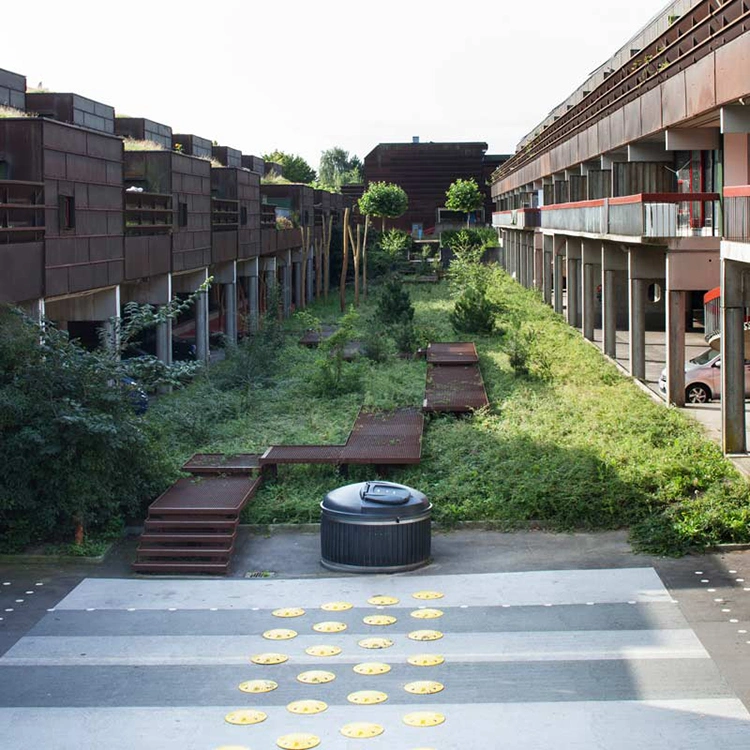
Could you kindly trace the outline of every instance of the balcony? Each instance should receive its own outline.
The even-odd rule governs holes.
[[[521,208],[519,209],[508,210],[493,213],[492,222],[492,226],[496,228],[533,229],[541,226],[540,217],[540,209],[536,208]]]
[[[750,186],[736,186],[724,188],[724,239],[729,241],[742,242],[750,242]]]
[[[125,199],[125,236],[138,236],[168,234],[172,232],[173,222],[172,196],[168,194],[137,191],[125,189],[124,193]]]
[[[45,230],[44,205],[44,183],[9,180],[0,180],[0,244],[5,244],[25,242],[35,242],[43,239]]]
[[[719,195],[715,193],[656,193],[634,195],[545,206],[541,208],[541,228],[549,230],[587,235],[640,238],[720,237],[720,230],[718,226],[719,208]]]

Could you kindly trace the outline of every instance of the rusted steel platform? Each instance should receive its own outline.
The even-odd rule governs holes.
[[[208,454],[200,453],[194,455],[182,466],[182,470],[195,475],[233,475],[237,474],[248,475],[258,473],[260,469],[260,456],[256,454],[239,454],[232,456],[221,454]]]
[[[337,445],[276,445],[268,448],[260,458],[260,466],[282,464],[339,464],[342,450],[345,446]]]
[[[459,366],[428,365],[423,411],[430,413],[469,413],[484,407],[489,403],[480,370],[478,365],[471,365]]]
[[[299,340],[298,344],[311,348],[317,347],[323,340],[331,337],[336,332],[337,328],[332,326],[322,326],[319,331],[313,330],[308,330]]]
[[[473,342],[448,342],[444,343],[433,343],[429,344],[426,350],[426,359],[428,364],[443,365],[455,365],[478,364],[479,360],[475,346]]]
[[[150,505],[133,567],[136,572],[169,574],[192,573],[206,573],[223,574],[227,572],[237,534],[241,511],[249,500],[253,497],[262,481],[260,476],[253,477],[233,475],[180,479]]]

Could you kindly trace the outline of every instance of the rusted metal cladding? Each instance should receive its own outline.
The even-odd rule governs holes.
[[[121,136],[138,140],[148,140],[157,143],[167,150],[172,150],[172,131],[171,127],[143,118],[117,117],[115,120],[115,133]]]
[[[224,166],[239,169],[243,167],[242,160],[242,155],[241,151],[233,148],[222,146],[212,146],[212,156]]]
[[[670,162],[666,164],[643,162],[634,162],[630,163],[613,163],[613,197],[645,193],[665,193],[676,192],[676,179]]]
[[[300,225],[305,226],[312,226],[314,215],[314,189],[302,184],[265,184],[260,187],[266,203],[277,205],[288,205],[293,213],[297,214]]]
[[[238,198],[240,202],[240,224],[238,254],[238,258],[249,258],[259,256],[261,247],[260,230],[260,174],[237,169]]]
[[[21,110],[25,110],[26,77],[0,68],[0,106],[9,106]]]
[[[265,175],[265,161],[260,157],[252,155],[242,155],[241,159],[242,163],[242,167],[261,176],[261,177]]]
[[[185,155],[211,159],[212,155],[212,150],[213,146],[210,140],[191,134],[172,134],[172,148],[180,152]]]
[[[226,167],[211,168],[212,220],[212,253],[211,258],[213,263],[226,262],[237,258],[241,211],[239,207],[238,170]]]
[[[261,255],[265,256],[272,255],[277,251],[277,235],[280,233],[274,228],[261,228]]]
[[[124,242],[125,268],[124,280],[133,280],[161,275],[171,272],[171,235],[139,236],[126,236]]]
[[[114,124],[115,114],[113,107],[72,93],[26,93],[26,109],[31,112],[66,123],[109,134],[114,134],[115,130]]]
[[[42,241],[25,243],[0,244],[0,303],[18,303],[41,298],[43,294],[44,262],[44,245]]]

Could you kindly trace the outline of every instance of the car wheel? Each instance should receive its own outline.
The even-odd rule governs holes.
[[[711,400],[711,394],[709,389],[705,385],[699,384],[692,384],[686,388],[686,402],[694,404],[704,404]]]

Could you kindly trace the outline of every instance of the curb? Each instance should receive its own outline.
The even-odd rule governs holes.
[[[47,555],[41,554],[0,554],[0,563],[5,564],[75,564],[96,565],[102,563],[110,552],[116,542],[111,542],[104,553],[98,556],[81,556],[54,554]]]

